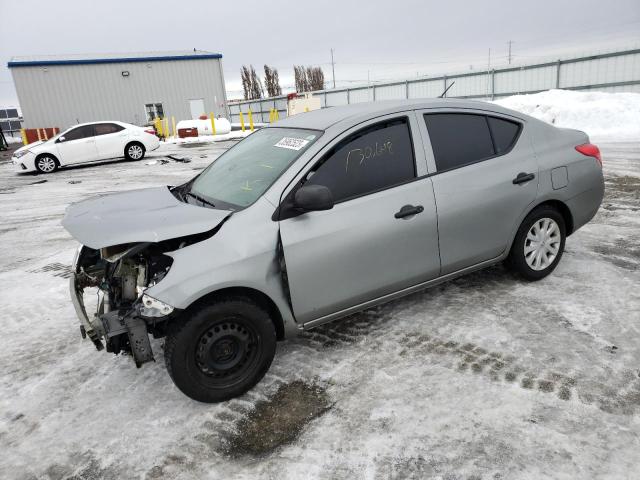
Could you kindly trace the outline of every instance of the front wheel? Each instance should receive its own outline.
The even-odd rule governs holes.
[[[228,297],[196,308],[191,312],[187,312],[187,318],[167,336],[164,353],[167,370],[175,384],[183,393],[195,400],[208,403],[220,402],[242,395],[260,381],[270,366],[275,354],[276,342],[276,334],[274,325],[266,311],[248,298],[240,297]]]
[[[40,156],[36,159],[35,164],[36,170],[40,173],[51,173],[58,169],[59,164],[56,158],[51,155],[45,154]]]
[[[525,279],[532,281],[539,280],[547,276],[555,269],[563,254],[566,237],[566,229],[563,216],[553,207],[544,205],[533,210],[522,223],[516,235],[506,263],[509,268]]]
[[[127,160],[134,161],[143,159],[145,154],[145,149],[143,145],[137,142],[129,143],[125,148],[125,157]]]

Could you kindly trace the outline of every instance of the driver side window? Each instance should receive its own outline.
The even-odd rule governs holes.
[[[94,130],[93,125],[84,125],[86,126],[81,126],[73,129],[63,135],[65,140],[64,141],[68,141],[77,140],[94,136]]]
[[[345,139],[332,149],[307,177],[306,185],[324,185],[332,191],[334,202],[336,203],[392,187],[416,178],[414,154],[409,127],[408,119],[404,117],[387,121],[365,128]]]

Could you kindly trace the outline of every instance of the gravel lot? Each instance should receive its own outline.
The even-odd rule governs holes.
[[[6,156],[0,157],[0,303],[4,312],[0,354],[0,479],[44,478],[212,478],[368,478],[510,479],[515,478],[637,478],[640,471],[640,145],[636,143],[602,144],[607,190],[603,207],[593,221],[568,239],[565,254],[556,272],[539,283],[524,283],[513,278],[499,266],[456,280],[281,343],[272,368],[263,381],[246,396],[219,405],[200,405],[183,396],[172,384],[161,361],[136,369],[130,358],[95,351],[91,343],[80,339],[77,322],[68,295],[68,267],[77,244],[59,224],[67,204],[95,194],[183,182],[211,161],[233,142],[168,147],[137,163],[118,162],[66,170],[48,176],[16,175]],[[191,163],[165,162],[167,152],[191,157]],[[153,342],[159,359],[163,341]]]

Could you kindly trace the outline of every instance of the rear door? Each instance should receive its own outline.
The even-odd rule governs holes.
[[[58,139],[57,144],[58,158],[61,164],[66,165],[98,160],[98,156],[94,134],[94,130],[93,125],[83,125],[72,129],[66,132]],[[65,139],[60,141],[63,137]]]
[[[436,277],[440,267],[438,251],[436,211],[431,181],[427,176],[424,149],[420,143],[415,114],[411,112],[369,122],[347,132],[324,149],[315,164],[303,174],[298,184],[320,184],[331,189],[336,203],[332,210],[311,212],[280,221],[280,230],[292,303],[297,321],[306,323]],[[414,214],[403,216],[402,208],[416,208]]]
[[[120,125],[113,123],[100,123],[94,125],[95,135],[95,139],[98,156],[101,159],[106,159],[120,157],[124,157],[124,149],[128,135],[128,133],[126,129]]]
[[[432,177],[438,211],[439,241],[443,275],[495,258],[505,251],[520,218],[536,198],[538,181],[538,168],[526,127],[522,121],[502,115],[475,111],[462,112],[426,110],[422,112],[421,126],[423,135],[427,140],[427,155],[430,165],[435,173]]]

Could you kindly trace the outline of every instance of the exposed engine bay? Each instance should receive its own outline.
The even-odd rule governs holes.
[[[177,314],[172,307],[144,294],[145,290],[162,280],[169,270],[174,259],[164,253],[181,247],[170,242],[160,243],[133,243],[103,248],[98,250],[83,246],[79,250],[74,264],[70,287],[72,300],[81,321],[81,334],[90,338],[98,350],[105,348],[109,352],[117,354],[123,352],[132,354],[137,367],[154,359],[149,340],[148,333],[152,333],[156,337],[164,336],[168,318]],[[85,307],[84,296],[85,290],[97,289],[97,307],[92,316],[88,314]]]

